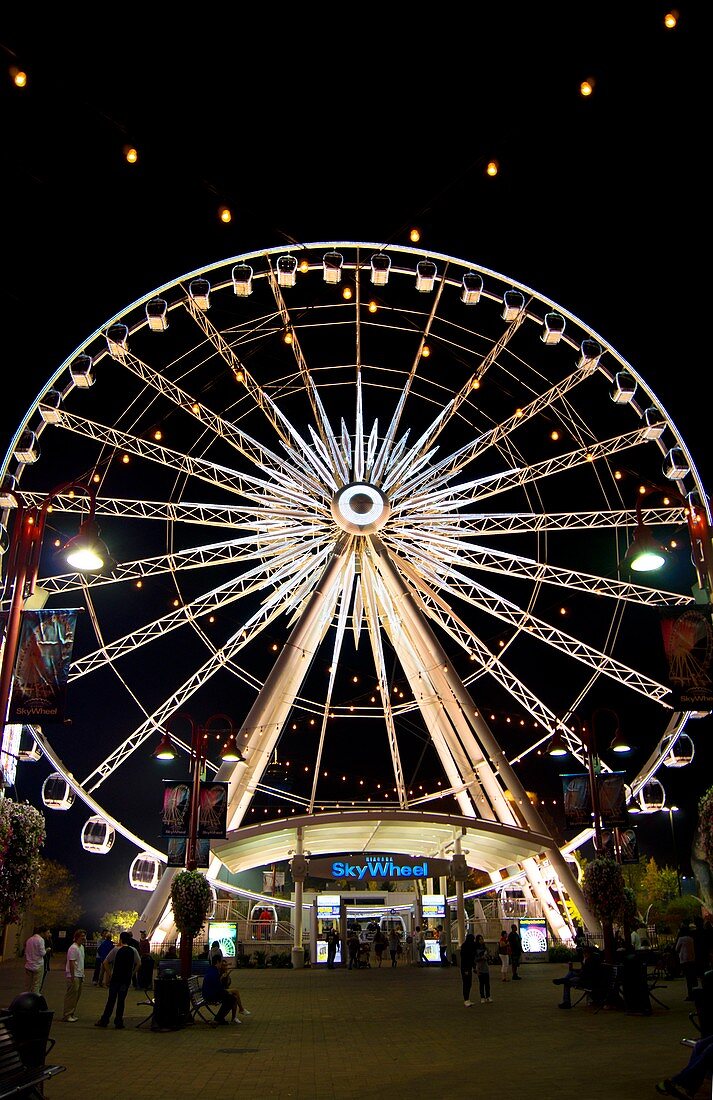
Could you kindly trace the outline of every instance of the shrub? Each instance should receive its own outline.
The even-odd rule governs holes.
[[[548,961],[560,963],[565,962],[576,961],[578,956],[576,950],[563,943],[558,943],[550,945],[548,953]]]

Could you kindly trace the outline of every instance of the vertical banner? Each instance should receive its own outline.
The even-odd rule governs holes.
[[[227,818],[228,782],[201,782],[199,796],[199,815],[197,831],[197,838],[226,839],[227,833]]]
[[[187,837],[190,818],[190,807],[192,783],[185,781],[164,780],[161,836]]]
[[[566,826],[569,827],[588,826],[592,825],[592,809],[588,774],[561,775]]]
[[[603,845],[603,855],[622,864],[638,864],[639,860],[638,840],[635,829],[630,828],[616,829],[602,833]]]
[[[599,795],[600,811],[602,825],[606,828],[617,828],[627,825],[627,816],[624,777],[626,773],[620,772],[612,772],[610,773],[599,773],[596,777]]]
[[[167,857],[167,867],[185,867],[186,859],[187,837],[173,837],[168,840]],[[208,840],[198,840],[196,848],[197,868],[209,868],[210,850],[210,844]]]
[[[626,825],[628,820],[625,797],[624,772],[600,773],[595,776],[599,798],[599,807],[602,826],[612,828]],[[585,773],[573,775],[561,775],[566,826],[571,827],[591,826],[593,821],[593,812],[589,774]]]
[[[713,705],[713,630],[710,605],[697,605],[679,611],[663,613],[661,620],[664,648],[668,666],[668,679],[673,697],[673,706],[682,709],[711,709]]]
[[[78,609],[54,610],[23,610],[8,717],[10,723],[36,722],[41,725],[48,723],[63,723],[65,715],[66,693],[74,641]]]

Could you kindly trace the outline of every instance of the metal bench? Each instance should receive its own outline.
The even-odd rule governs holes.
[[[43,1095],[43,1083],[58,1074],[66,1070],[66,1066],[50,1064],[35,1066],[26,1065],[21,1056],[20,1049],[8,1025],[8,1017],[0,1018],[0,1100],[25,1097],[40,1100]]]
[[[200,975],[191,975],[187,980],[187,984],[190,1000],[190,1009],[193,1020],[197,1015],[205,1022],[209,1022],[216,1019],[216,1012],[210,1003],[204,999],[202,991],[202,979]],[[206,1019],[203,1015],[204,1010],[209,1014],[210,1018]],[[217,1006],[219,1002],[212,1002]]]

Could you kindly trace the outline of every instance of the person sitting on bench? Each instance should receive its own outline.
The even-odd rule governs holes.
[[[206,968],[203,976],[202,989],[203,997],[208,1004],[215,1003],[220,1005],[215,1017],[215,1024],[227,1024],[227,1015],[230,1010],[232,1023],[241,1022],[237,1020],[238,1002],[238,996],[223,984],[219,968],[211,962]]]
[[[565,1009],[571,1009],[571,988],[590,990],[595,998],[602,985],[601,972],[602,957],[600,951],[592,945],[588,944],[583,948],[583,957],[582,966],[577,970],[571,964],[567,973],[563,976],[553,980],[553,984],[563,985],[563,998],[559,1007]]]
[[[693,1100],[705,1079],[713,1073],[713,1034],[697,1040],[691,1052],[687,1065],[671,1078],[666,1078],[656,1084],[656,1091],[662,1095],[676,1097],[680,1100]]]

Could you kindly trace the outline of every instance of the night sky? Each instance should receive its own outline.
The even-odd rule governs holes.
[[[0,24],[0,114],[3,119],[3,167],[0,179],[3,256],[0,277],[5,392],[0,413],[4,453],[23,415],[50,375],[94,329],[149,290],[207,263],[258,248],[330,240],[408,243],[409,229],[418,225],[423,247],[474,261],[538,289],[601,333],[646,379],[683,435],[706,484],[712,479],[705,363],[707,287],[696,273],[698,252],[708,226],[700,136],[708,129],[698,54],[700,8],[682,7],[675,30],[664,28],[664,4],[629,4],[625,12],[598,4],[545,4],[490,10],[451,4],[422,19],[411,5],[390,5],[386,16],[296,10],[203,19],[168,17],[164,23],[122,10],[100,33],[69,9],[36,20],[4,18]],[[124,884],[134,848],[122,839],[102,862],[81,852],[77,836],[84,814],[50,815],[46,854],[66,862],[81,881],[82,903],[91,918],[122,904],[141,909],[143,897]],[[709,717],[696,724],[696,767],[665,778],[670,800],[681,806],[676,835],[684,865],[697,798],[709,787]],[[127,783],[127,797],[145,801],[148,840],[160,785],[146,753]],[[643,845],[671,863],[672,841],[667,814],[639,826]],[[27,764],[19,775],[16,797],[37,798]],[[12,84],[14,68],[29,74],[25,89]],[[137,164],[126,164],[123,149],[137,148]],[[229,225],[218,219],[223,204],[234,212]],[[594,84],[590,98],[578,92],[586,78]],[[492,159],[500,164],[495,179],[484,171]]]

